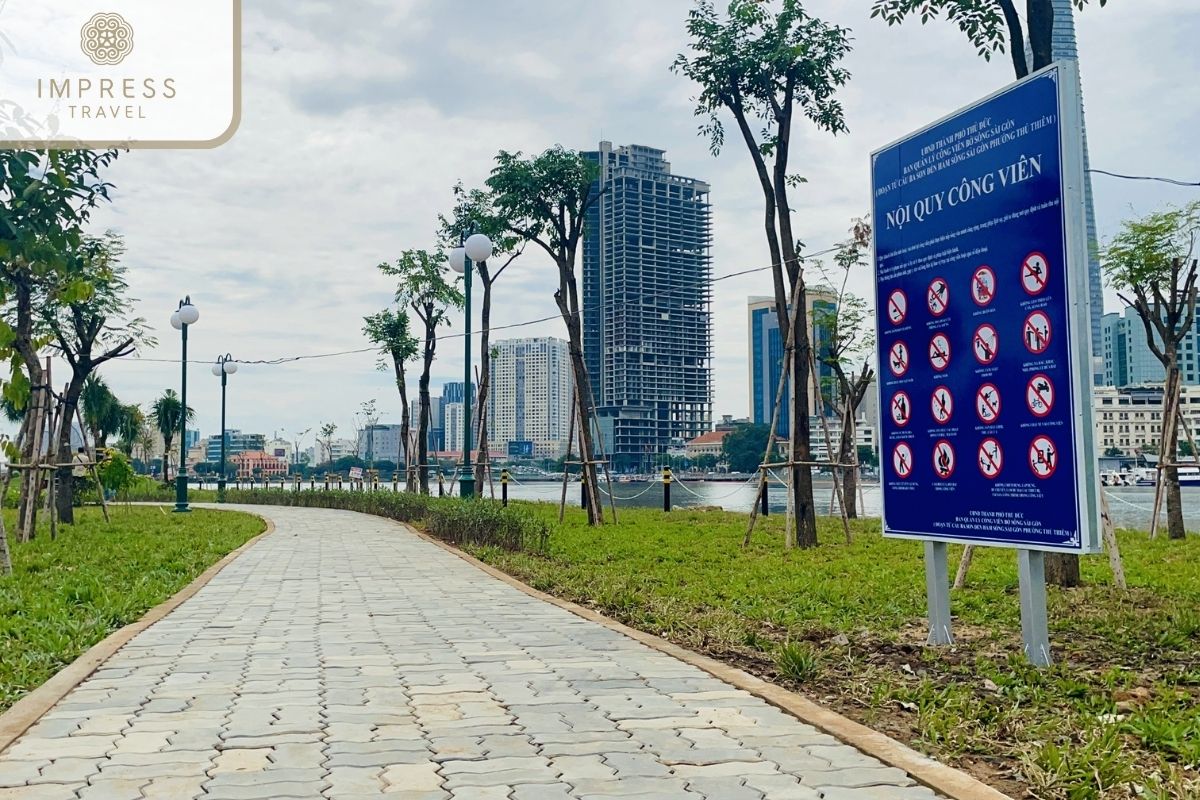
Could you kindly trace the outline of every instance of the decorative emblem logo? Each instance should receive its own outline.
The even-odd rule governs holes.
[[[133,29],[119,13],[97,13],[81,28],[81,49],[96,65],[115,65],[121,63],[133,50]]]

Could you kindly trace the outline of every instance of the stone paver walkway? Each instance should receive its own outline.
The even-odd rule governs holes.
[[[137,636],[0,756],[0,798],[107,800],[282,798],[536,800],[628,797],[736,800],[926,800],[937,796],[899,770],[891,769],[759,700],[671,657],[518,591],[387,521],[347,512],[261,507],[278,527],[165,619]]]

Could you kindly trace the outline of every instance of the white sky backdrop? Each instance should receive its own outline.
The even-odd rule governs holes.
[[[390,304],[392,287],[373,267],[407,247],[432,247],[436,213],[449,205],[452,183],[481,184],[498,149],[537,151],[556,143],[589,150],[601,139],[665,148],[676,172],[711,182],[715,221],[714,274],[766,264],[758,188],[747,157],[736,140],[715,160],[695,131],[690,85],[668,67],[685,43],[686,0],[569,0],[373,0],[247,0],[245,14],[243,125],[231,143],[213,151],[136,151],[123,155],[111,173],[115,201],[94,219],[125,234],[136,309],[156,327],[159,344],[147,358],[178,358],[180,340],[167,321],[178,299],[189,292],[202,314],[191,334],[191,358],[260,359],[361,348],[361,318]],[[799,125],[793,170],[810,181],[793,195],[799,236],[815,251],[843,237],[851,218],[868,210],[868,152],[1010,81],[1008,57],[985,63],[949,22],[891,28],[867,17],[871,0],[809,0],[810,11],[854,29],[851,82],[843,93],[850,134],[835,138]],[[1196,133],[1200,126],[1200,4],[1193,0],[1116,0],[1079,15],[1078,27],[1093,167],[1200,181]],[[375,371],[373,354],[245,368],[230,379],[229,427],[288,435],[333,420],[347,436],[360,402],[376,397],[385,421],[399,421],[399,400],[388,373]],[[745,299],[771,290],[768,272],[718,284],[714,301],[715,413],[747,414]],[[496,285],[495,326],[554,314],[552,266],[531,249]],[[1200,197],[1200,191],[1095,177],[1100,237],[1111,235],[1122,216]],[[147,361],[114,363],[103,372],[123,401],[145,403],[179,379],[177,365]],[[189,395],[204,436],[219,424],[219,382],[202,366],[192,367]],[[441,346],[432,385],[462,378],[461,339]],[[546,323],[497,335],[561,335],[561,324]],[[864,270],[857,287],[867,293],[870,274]]]

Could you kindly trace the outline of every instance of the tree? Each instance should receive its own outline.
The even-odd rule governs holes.
[[[98,450],[106,448],[108,437],[120,434],[124,408],[100,375],[93,373],[84,383],[80,397],[83,421]]]
[[[480,233],[489,237],[493,245],[493,255],[500,264],[493,272],[487,261],[479,262],[474,265],[479,276],[483,291],[481,308],[479,377],[477,383],[475,428],[478,432],[478,458],[475,465],[475,484],[482,489],[489,460],[487,411],[490,386],[490,365],[492,354],[490,342],[490,324],[493,287],[496,280],[523,252],[525,241],[512,233],[505,218],[496,211],[491,194],[480,190],[466,191],[461,183],[454,187],[455,207],[450,218],[440,216],[442,246],[453,247],[474,233]]]
[[[379,416],[376,399],[371,399],[362,403],[359,412],[355,416],[356,431],[355,444],[357,450],[365,445],[365,456],[364,463],[367,468],[373,468],[374,453],[373,451],[374,429],[379,420]],[[361,426],[357,425],[360,418],[362,422]]]
[[[850,51],[849,31],[808,15],[797,0],[782,0],[778,7],[753,0],[731,0],[723,18],[710,0],[698,0],[687,21],[692,55],[679,54],[673,68],[700,85],[695,114],[704,120],[700,129],[715,156],[724,147],[726,134],[721,111],[731,114],[756,171],[764,202],[764,229],[772,265],[776,316],[785,339],[790,326],[789,303],[796,296],[789,369],[795,389],[791,394],[790,423],[791,485],[797,530],[788,532],[788,545],[794,541],[804,548],[818,544],[811,467],[808,391],[810,353],[805,282],[788,191],[804,183],[804,179],[791,171],[793,125],[797,112],[821,130],[836,134],[847,130],[836,93],[850,78],[840,62]]]
[[[400,451],[397,456],[407,468],[406,487],[407,491],[415,491],[417,478],[411,467],[413,462],[410,450],[410,406],[407,393],[405,364],[417,356],[419,344],[416,338],[412,336],[409,316],[404,308],[384,310],[364,318],[364,333],[372,344],[378,346],[382,357],[386,357],[390,361],[401,402],[401,436]],[[380,359],[379,368],[386,369],[387,365]]]
[[[1055,13],[1052,0],[1026,0],[1026,24],[1022,20],[1017,7],[1018,0],[873,0],[871,16],[880,18],[890,25],[900,24],[909,16],[919,16],[923,24],[935,19],[944,12],[949,20],[956,23],[982,57],[989,61],[993,53],[1009,51],[1017,79],[1021,78],[1052,63],[1052,41]],[[1083,10],[1089,0],[1072,0],[1075,6]],[[1033,57],[1032,69],[1027,58],[1026,42]],[[1100,7],[1106,6],[1107,0],[1095,0]]]
[[[125,267],[119,263],[125,246],[119,236],[110,232],[102,237],[85,237],[77,255],[78,264],[73,270],[74,279],[85,282],[89,289],[87,297],[72,299],[61,305],[46,303],[42,308],[42,321],[52,337],[52,346],[71,368],[71,375],[61,402],[55,446],[59,465],[71,462],[71,433],[83,388],[94,370],[108,361],[133,354],[142,346],[154,341],[146,332],[145,321],[128,313],[136,301],[128,296]],[[60,466],[57,471],[58,490],[56,494],[57,513],[62,523],[73,524],[72,491],[72,466]]]
[[[721,453],[721,460],[728,464],[730,471],[748,473],[758,472],[759,467],[765,460],[768,448],[769,426],[758,424],[745,424],[737,426],[725,436],[722,442]]]
[[[554,298],[567,330],[580,435],[580,457],[583,462],[582,474],[589,524],[598,525],[604,522],[595,455],[594,398],[584,359],[582,332],[582,312],[575,268],[587,212],[599,196],[592,188],[598,176],[598,166],[574,151],[557,146],[537,156],[525,157],[520,153],[500,152],[486,185],[492,190],[494,207],[514,234],[546,251],[557,267],[558,283]]]
[[[824,332],[818,355],[820,361],[832,368],[835,387],[835,404],[842,422],[838,453],[838,463],[849,464],[857,457],[856,440],[857,412],[876,375],[869,362],[876,342],[866,301],[847,290],[852,270],[863,265],[871,240],[870,225],[860,220],[851,228],[852,238],[840,247],[833,259],[841,273],[833,309],[814,309],[815,326]],[[857,518],[857,470],[843,466],[834,471],[841,476],[843,504],[848,518]]]
[[[1159,482],[1166,494],[1168,535],[1173,539],[1183,539],[1186,535],[1176,459],[1173,455],[1178,451],[1181,378],[1179,359],[1181,347],[1196,323],[1198,267],[1194,256],[1200,229],[1200,200],[1185,206],[1152,213],[1142,218],[1126,220],[1100,256],[1108,285],[1117,290],[1122,302],[1134,310],[1142,323],[1149,349],[1163,367],[1165,375],[1161,432],[1158,453],[1163,454]]]
[[[1111,446],[1106,448],[1103,454],[1106,457],[1120,457],[1124,455],[1124,453],[1119,447]]]
[[[419,379],[419,412],[417,454],[419,475],[418,480],[421,493],[429,494],[428,457],[428,434],[430,419],[430,372],[436,351],[438,327],[449,324],[447,316],[449,309],[463,307],[463,297],[455,284],[447,280],[446,260],[424,250],[405,250],[394,264],[382,263],[378,267],[384,274],[397,278],[396,302],[411,309],[423,325],[422,369]]]
[[[164,443],[163,464],[163,481],[170,486],[169,467],[170,453],[172,449],[173,438],[180,430],[185,412],[179,397],[173,389],[166,389],[164,394],[154,401],[151,408],[151,418],[162,437]],[[186,410],[186,421],[191,422],[194,418],[196,412],[189,406]],[[183,469],[184,465],[180,463],[179,468]]]
[[[860,464],[874,468],[878,468],[879,464],[879,460],[877,452],[870,445],[857,445],[857,457]]]
[[[321,423],[316,438],[319,446],[324,453],[324,459],[322,464],[328,466],[332,460],[332,449],[333,439],[336,433],[338,426],[332,423]]]
[[[146,430],[146,418],[140,407],[135,404],[120,406],[118,430],[117,432],[120,450],[128,457],[132,459],[134,447],[140,444],[144,437]]]
[[[1194,459],[1197,455],[1193,447],[1191,442],[1181,441],[1179,444],[1179,456]]]

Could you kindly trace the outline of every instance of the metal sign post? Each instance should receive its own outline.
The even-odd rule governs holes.
[[[883,452],[892,454],[882,468],[884,536],[925,540],[931,645],[952,643],[946,544],[1003,546],[1018,549],[1025,650],[1033,664],[1049,664],[1045,595],[1044,552],[1086,553],[1099,552],[1099,490],[1090,402],[1092,371],[1081,116],[1075,65],[1058,62],[872,154],[875,284],[880,372]]]

